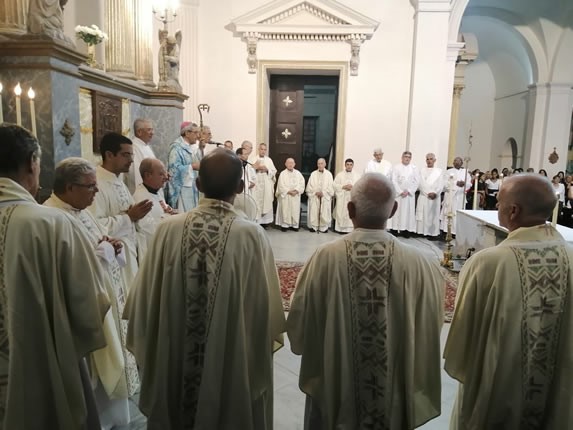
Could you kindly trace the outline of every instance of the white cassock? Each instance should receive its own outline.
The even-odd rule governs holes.
[[[136,187],[143,182],[139,169],[142,160],[146,158],[156,158],[153,150],[149,144],[147,144],[137,137],[132,137],[133,161],[130,167],[129,172],[124,175],[124,180],[131,194],[134,192]]]
[[[305,189],[305,181],[303,175],[296,169],[290,170],[286,169],[281,172],[278,180],[276,193],[277,203],[276,224],[282,227],[287,228],[291,227],[298,229],[300,218],[300,208],[301,196]],[[289,191],[297,191],[298,194],[293,196],[288,194]]]
[[[444,180],[445,188],[445,193],[440,216],[440,229],[445,232],[447,232],[447,216],[451,208],[452,217],[451,233],[455,234],[457,210],[461,210],[465,209],[466,199],[466,190],[471,187],[471,175],[466,174],[466,168],[455,169],[457,168],[451,168],[446,171]],[[465,182],[465,187],[460,187],[455,184],[459,181]],[[449,178],[453,175],[453,179]]]
[[[244,186],[243,193],[253,197],[255,193],[257,180],[257,175],[255,170],[250,163],[244,166],[243,172],[243,176],[242,178],[244,182]],[[249,185],[254,184],[252,188]]]
[[[273,351],[282,346],[285,324],[278,278],[271,246],[268,237],[260,226],[247,220],[228,203],[204,198],[195,209],[187,213],[172,216],[159,225],[146,259],[130,292],[125,314],[129,318],[128,347],[133,351],[141,370],[142,384],[139,407],[148,418],[148,429],[222,429],[263,430],[272,428],[273,392]]]
[[[321,172],[318,169],[311,173],[306,189],[308,199],[307,228],[318,230],[325,233],[331,225],[332,217],[332,198],[334,195],[333,178],[331,173],[326,169]],[[318,198],[316,195],[317,192],[323,192],[322,198]]]
[[[395,201],[399,204],[393,217],[388,220],[387,229],[402,231],[416,232],[415,201],[415,194],[419,184],[419,172],[416,166],[410,163],[409,165],[399,164],[393,167],[391,177],[394,187],[396,195]],[[409,192],[406,196],[400,196],[403,191]]]
[[[134,356],[126,350],[127,321],[121,318],[127,297],[127,286],[121,272],[121,268],[112,245],[101,238],[106,234],[89,211],[76,209],[53,194],[44,203],[44,205],[62,210],[78,220],[82,230],[88,238],[102,266],[104,275],[104,287],[111,302],[111,306],[104,320],[104,330],[106,338],[107,346],[91,354],[92,373],[98,377],[101,383],[95,389],[96,399],[102,427],[107,428],[122,425],[129,425],[130,419],[128,397],[136,393],[139,387],[139,378]]]
[[[438,236],[440,233],[440,220],[441,194],[444,188],[444,174],[442,169],[436,167],[432,168],[425,167],[420,170],[420,175],[419,194],[416,207],[416,233],[428,236]],[[428,193],[435,193],[436,197],[433,200],[428,198]]]
[[[353,229],[353,224],[349,216],[347,206],[350,199],[350,190],[344,190],[342,187],[346,185],[354,185],[360,177],[356,172],[348,172],[344,170],[337,175],[334,181],[333,186],[336,198],[336,202],[334,211],[335,227],[335,231],[342,232],[351,232]]]
[[[364,173],[380,173],[390,178],[392,169],[392,164],[388,161],[383,159],[379,162],[374,159],[369,161],[366,168]]]
[[[160,192],[161,190],[157,193],[153,193],[148,190],[143,183],[137,186],[134,194],[133,195],[134,202],[137,203],[146,200],[150,200],[153,205],[151,211],[144,217],[137,222],[137,234],[138,256],[138,262],[143,262],[148,247],[154,234],[158,224],[164,219],[171,216],[165,212],[166,205],[163,196]]]
[[[83,429],[89,416],[85,393],[93,393],[90,384],[82,381],[80,363],[90,353],[107,345],[102,324],[110,306],[106,291],[102,290],[103,274],[92,247],[77,221],[61,210],[38,205],[30,193],[17,183],[7,178],[0,178],[0,318],[0,403],[0,420],[3,429]]]
[[[512,430],[533,429],[556,430],[573,428],[573,365],[573,278],[571,274],[573,262],[573,248],[550,224],[514,229],[500,245],[477,252],[465,263],[460,273],[455,312],[444,351],[445,371],[461,383],[452,414],[450,429],[497,429]]]
[[[272,160],[268,156],[255,158],[257,164],[264,164],[268,171],[256,171],[257,177],[254,196],[257,206],[257,215],[256,219],[259,224],[268,224],[273,222],[273,210],[274,192],[275,176],[277,171]]]
[[[134,200],[127,187],[119,177],[100,166],[96,166],[96,174],[99,192],[95,196],[94,203],[88,209],[96,219],[100,225],[104,227],[106,235],[121,240],[124,246],[126,257],[126,265],[121,272],[129,289],[137,271],[138,267],[137,252],[137,242],[136,227],[127,214],[129,207],[134,204]]]
[[[381,429],[412,429],[439,415],[441,407],[441,369],[440,336],[443,319],[444,283],[436,257],[424,254],[413,246],[401,242],[383,230],[356,229],[344,237],[320,247],[306,264],[298,278],[287,321],[288,335],[293,353],[302,356],[298,387],[308,396],[306,429],[315,430],[376,428]]]

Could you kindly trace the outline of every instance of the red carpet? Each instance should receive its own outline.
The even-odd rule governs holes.
[[[299,262],[276,262],[277,269],[279,274],[281,294],[283,304],[283,308],[286,312],[290,310],[290,298],[295,288],[296,280],[304,264]],[[457,273],[451,272],[445,269],[441,270],[445,280],[445,322],[451,322],[453,315],[456,294],[457,284]]]

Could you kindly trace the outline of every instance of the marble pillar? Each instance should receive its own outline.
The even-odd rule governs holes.
[[[448,152],[448,161],[447,165],[452,167],[454,158],[457,156],[456,149],[458,130],[459,115],[461,95],[463,90],[466,86],[459,84],[454,84],[453,92],[453,96],[451,110],[451,115],[450,130]]]
[[[0,7],[0,34],[7,34],[18,35],[27,33],[27,18],[29,6],[29,0],[2,0],[2,4]]]
[[[153,26],[152,8],[150,0],[137,0],[135,3],[135,44],[136,48],[135,53],[135,78],[140,82],[147,86],[154,87],[153,76],[153,53],[152,48]]]
[[[124,78],[135,79],[135,40],[134,35],[135,29],[134,0],[106,0],[106,8],[105,12],[107,33],[109,38],[106,49],[106,71],[114,75]]]

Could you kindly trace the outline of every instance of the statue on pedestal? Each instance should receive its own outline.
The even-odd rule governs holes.
[[[158,87],[160,91],[165,91],[182,92],[182,86],[180,85],[178,77],[179,71],[180,51],[182,36],[181,30],[176,31],[175,37],[169,36],[167,30],[159,30],[159,39],[160,43],[159,58],[159,78]]]
[[[50,38],[60,40],[71,46],[74,46],[74,42],[64,34],[63,27],[63,9],[69,0],[30,0],[28,14],[28,33],[33,35],[46,36]]]

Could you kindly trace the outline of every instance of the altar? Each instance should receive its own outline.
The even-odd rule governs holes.
[[[508,234],[508,230],[499,224],[497,211],[471,210],[458,210],[456,218],[456,233],[455,245],[453,249],[454,256],[460,256],[465,257],[469,249],[472,253],[498,244],[506,238]],[[556,227],[559,233],[564,237],[567,242],[573,243],[573,229],[558,224]]]

